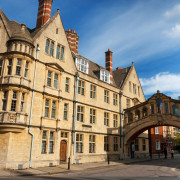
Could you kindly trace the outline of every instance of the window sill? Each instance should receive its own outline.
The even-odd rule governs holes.
[[[14,78],[12,77],[17,78],[23,79],[30,82],[32,81],[30,80],[26,77],[24,77],[20,75],[7,75],[3,77],[6,78]]]
[[[45,153],[41,152],[41,154],[47,154],[47,152],[43,152]]]
[[[49,152],[49,154],[54,154],[54,152]]]
[[[51,118],[42,116],[41,118],[47,119],[50,120],[54,120],[55,121],[59,119],[55,118]]]
[[[54,90],[59,91],[59,89],[57,88],[55,88],[51,86],[44,85],[44,87]]]

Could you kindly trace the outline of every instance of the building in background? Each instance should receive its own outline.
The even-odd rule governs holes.
[[[27,28],[25,24],[20,24],[15,21],[10,21],[0,9],[0,74],[0,146],[2,147],[0,153],[0,168],[22,168],[58,165],[62,161],[67,162],[70,156],[72,163],[78,163],[102,161],[106,160],[108,155],[112,159],[117,160],[124,157],[123,150],[123,110],[146,100],[133,62],[130,67],[113,69],[112,51],[108,50],[105,54],[105,68],[84,57],[78,53],[78,43],[79,37],[74,30],[65,31],[61,20],[59,9],[51,19],[51,9],[53,0],[39,0],[39,7],[36,28],[32,29]],[[148,154],[148,140],[147,134],[142,134],[134,141],[135,145],[136,156]]]

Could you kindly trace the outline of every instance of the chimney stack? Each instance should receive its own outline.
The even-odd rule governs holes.
[[[106,60],[106,71],[107,69],[110,73],[110,81],[111,83],[113,79],[113,75],[112,64],[112,50],[111,52],[109,48],[107,52],[105,52]]]
[[[53,0],[39,0],[38,16],[37,19],[36,29],[40,28],[40,27],[46,23],[51,17],[51,12]]]
[[[75,30],[70,29],[72,30],[70,30],[69,28],[67,32],[66,30],[66,34],[67,38],[71,51],[72,51],[76,54],[78,54],[78,45],[79,37],[75,31]]]

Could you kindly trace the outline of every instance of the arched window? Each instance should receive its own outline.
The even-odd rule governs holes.
[[[179,116],[179,110],[177,105],[173,105],[173,115]]]
[[[147,108],[145,106],[143,109],[143,117],[146,117],[148,115]]]
[[[133,121],[133,114],[132,113],[128,113],[128,123],[134,122]]]
[[[141,111],[137,110],[135,112],[135,120],[139,120],[140,118],[140,112]]]
[[[154,114],[154,104],[151,104],[151,114]]]
[[[156,101],[157,105],[157,113],[160,113],[160,115],[163,111],[162,105],[162,101],[159,97]]]

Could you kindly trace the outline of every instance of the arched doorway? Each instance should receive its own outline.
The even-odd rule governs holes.
[[[66,161],[66,156],[67,146],[67,142],[64,140],[62,140],[60,144],[60,161]]]

